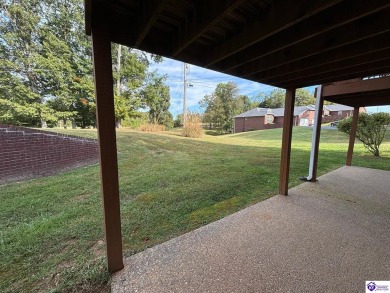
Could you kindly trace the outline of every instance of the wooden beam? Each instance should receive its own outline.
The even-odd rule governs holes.
[[[204,33],[217,23],[222,20],[225,16],[229,14],[233,11],[246,0],[209,0],[205,1],[196,1],[195,15],[193,17],[192,21],[188,24],[187,29],[182,32],[173,50],[172,56],[176,56],[193,42]]]
[[[110,30],[109,24],[105,13],[106,7],[95,0],[92,7],[92,19],[91,28],[95,87],[96,101],[96,110],[98,130],[100,157],[101,187],[103,206],[105,236],[106,240],[106,251],[108,271],[112,273],[123,268],[121,227],[119,193],[118,170],[116,140],[113,83],[111,53]]]
[[[377,106],[379,106],[390,105],[390,90],[386,90],[388,91],[376,91],[372,93],[370,93],[366,95],[359,94],[358,96],[354,95],[354,96],[346,96],[339,97],[341,96],[335,96],[327,98],[328,101],[353,107]]]
[[[206,58],[205,66],[208,67],[236,53],[283,30],[332,6],[341,1],[339,0],[322,0],[296,3],[298,2],[291,0],[287,1],[280,1],[272,2],[273,4],[270,9],[263,14],[262,17],[247,25],[237,34],[233,36],[222,44],[216,47],[210,52]]]
[[[349,145],[347,154],[346,163],[347,166],[351,166],[353,153],[354,146],[356,135],[357,126],[358,122],[359,111],[359,107],[355,107],[354,109],[352,122],[351,126],[351,130],[349,138]]]
[[[283,131],[282,141],[280,170],[279,189],[279,193],[282,195],[288,195],[289,168],[290,166],[291,143],[292,139],[292,131],[294,114],[295,94],[296,93],[295,88],[286,89],[285,104],[284,112]]]
[[[323,97],[340,96],[340,95],[356,93],[362,93],[372,91],[390,89],[390,76],[384,77],[371,79],[363,80],[356,82],[341,84],[335,84],[325,85],[323,91]]]
[[[376,52],[380,53],[383,51],[388,52],[390,48],[390,33],[384,33],[386,34],[381,34],[367,40],[363,40],[319,54],[280,65],[270,69],[265,69],[258,73],[250,76],[249,78],[255,80],[260,77],[265,84],[270,78],[278,77],[284,80],[287,75],[291,75],[300,76],[302,71],[311,70],[316,71],[319,66],[326,66],[347,60],[351,60],[351,64],[356,58],[360,63],[362,60],[367,58],[367,54],[370,56]]]
[[[390,72],[390,66],[381,67],[377,68],[360,71],[347,73],[342,75],[332,76],[333,75],[328,75],[322,79],[318,79],[310,81],[304,80],[300,80],[296,82],[290,84],[290,87],[294,86],[298,88],[311,86],[318,84],[326,84],[337,81],[342,80],[356,78],[360,78],[370,76],[375,76],[383,74],[386,74]],[[281,82],[268,83],[272,85],[278,87],[287,87],[288,84]],[[260,80],[253,80],[257,82],[263,82]]]
[[[142,5],[142,10],[140,13],[141,16],[137,35],[134,46],[135,48],[139,48],[139,47],[146,36],[162,11],[167,1],[168,0],[149,0],[147,1],[141,1]]]
[[[293,46],[256,60],[250,63],[246,64],[227,72],[232,75],[251,76],[262,71],[309,57],[327,52],[337,48],[341,48],[350,44],[363,40],[367,40],[372,37],[389,32],[390,32],[390,28],[388,24],[388,20],[390,15],[390,9],[385,9],[384,11],[368,16],[364,18],[328,32],[301,42]]]
[[[328,9],[321,12],[313,18],[307,19],[263,41],[259,42],[227,59],[223,60],[211,67],[213,69],[220,69],[226,73],[235,68],[243,64],[248,63],[260,58],[294,45],[298,43],[314,37],[363,17],[381,10],[390,6],[389,0],[380,0],[374,8],[371,2],[364,0],[351,0],[349,1],[344,1]]]
[[[378,72],[387,72],[387,69],[390,64],[390,57],[386,51],[382,52],[387,56],[381,60],[379,53],[377,56],[380,60],[368,61],[363,60],[357,61],[349,67],[345,67],[341,64],[334,64],[334,70],[325,70],[325,72],[321,72],[322,67],[317,68],[317,73],[311,74],[306,75],[302,73],[295,78],[285,80],[280,78],[271,79],[263,82],[268,83],[282,82],[286,87],[294,85],[298,83],[308,83],[306,84],[317,83],[331,76],[335,80],[343,80],[345,75],[349,75],[351,73],[356,73],[361,77],[368,76],[363,73],[369,71],[375,70]],[[339,65],[342,68],[338,68]]]
[[[91,35],[91,1],[93,0],[84,0],[84,4],[85,12],[84,16],[85,26],[85,31],[87,35]]]

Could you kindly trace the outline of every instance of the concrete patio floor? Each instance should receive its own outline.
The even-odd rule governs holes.
[[[390,280],[390,172],[356,167],[343,167],[318,178],[318,183],[304,183],[290,190],[287,197],[278,195],[210,224],[125,259],[125,269],[113,275],[112,292],[365,292],[365,281],[374,280]]]

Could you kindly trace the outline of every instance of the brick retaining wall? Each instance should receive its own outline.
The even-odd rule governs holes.
[[[55,174],[59,172],[79,167],[90,165],[98,162],[98,145],[97,140],[81,137],[21,127],[0,125],[0,185],[8,182],[39,177]]]

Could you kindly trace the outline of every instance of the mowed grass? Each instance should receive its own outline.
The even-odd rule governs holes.
[[[206,135],[201,139],[192,139],[179,136],[177,131],[160,134],[145,133],[123,129],[117,132],[123,242],[125,256],[130,255],[194,229],[277,194],[282,130],[277,129],[219,136]],[[109,291],[109,276],[105,268],[101,199],[99,181],[99,167],[95,165],[44,178],[0,186],[0,292],[62,291],[89,292]],[[318,171],[320,175],[344,165],[348,141],[347,135],[334,130],[322,130]],[[290,187],[299,184],[299,177],[307,175],[311,142],[311,128],[294,127],[291,162]],[[382,157],[376,158],[366,151],[361,143],[356,144],[353,165],[390,170],[390,146],[389,134],[381,147]],[[63,132],[96,138],[96,130],[68,130]]]

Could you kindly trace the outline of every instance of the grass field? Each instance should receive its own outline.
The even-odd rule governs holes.
[[[177,236],[269,197],[277,193],[279,172],[281,137],[282,129],[277,129],[219,136],[207,135],[200,139],[192,139],[179,136],[178,131],[159,134],[144,133],[123,129],[117,133],[123,239],[125,255],[130,255]],[[109,276],[105,269],[101,203],[99,184],[99,167],[95,165],[44,178],[0,186],[0,292],[63,291],[108,291]],[[344,165],[348,140],[346,135],[335,130],[322,130],[319,163],[320,175]],[[294,127],[290,179],[290,187],[299,184],[299,177],[307,175],[311,140],[311,128]],[[355,146],[353,165],[390,170],[390,135],[381,147],[382,157],[376,158],[369,154],[360,143]],[[96,130],[66,130],[67,133],[91,137],[96,137]]]

